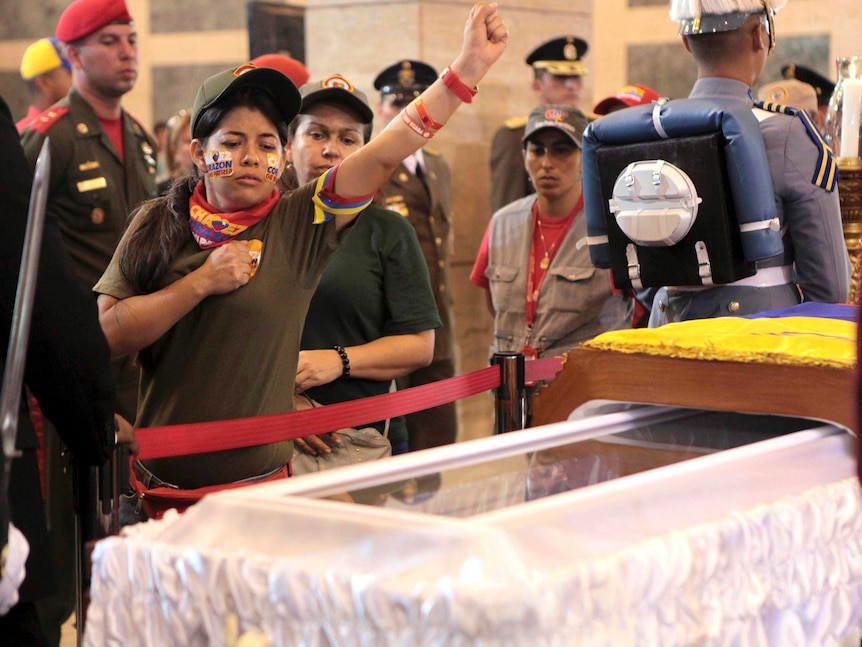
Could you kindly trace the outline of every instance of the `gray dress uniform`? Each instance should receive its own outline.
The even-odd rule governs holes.
[[[850,280],[850,263],[843,236],[837,189],[829,191],[815,183],[816,169],[822,150],[814,133],[809,131],[800,117],[756,110],[764,140],[784,245],[784,254],[758,262],[756,275],[734,283],[708,288],[660,288],[654,297],[649,326],[654,327],[669,322],[732,315],[743,315],[792,306],[804,301],[839,303],[847,300]],[[689,97],[735,99],[753,107],[752,91],[745,83],[726,78],[702,78],[696,83]]]

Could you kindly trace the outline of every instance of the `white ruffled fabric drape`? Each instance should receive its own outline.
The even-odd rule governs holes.
[[[398,513],[376,510],[360,531],[338,503],[309,501],[276,515],[265,508],[235,510],[209,497],[182,516],[137,526],[97,544],[93,560],[92,597],[87,616],[85,644],[90,647],[152,645],[223,645],[230,617],[238,618],[240,631],[263,632],[274,646],[515,646],[675,646],[792,647],[858,644],[862,615],[862,508],[858,481],[849,478],[648,540],[594,559],[569,559],[570,533],[537,528],[530,549],[542,559],[525,559],[525,546],[502,529],[462,520],[398,523]],[[303,528],[304,541],[293,541],[291,528]]]

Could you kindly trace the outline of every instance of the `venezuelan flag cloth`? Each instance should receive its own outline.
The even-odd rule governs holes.
[[[764,313],[754,318],[726,317],[672,323],[658,328],[621,330],[605,333],[583,344],[587,348],[628,353],[638,353],[688,359],[852,368],[856,362],[856,306],[807,307],[803,304],[799,307]]]

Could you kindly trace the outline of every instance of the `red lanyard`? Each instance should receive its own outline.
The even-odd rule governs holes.
[[[533,204],[532,213],[532,238],[530,248],[526,286],[526,301],[525,306],[527,330],[527,338],[522,351],[528,359],[537,357],[538,353],[530,344],[530,338],[537,309],[537,305],[540,289],[549,268],[541,266],[541,258],[537,263],[537,241],[536,232],[539,226],[538,200]],[[570,227],[576,215],[583,209],[584,200],[581,194],[574,208],[566,218],[566,221],[556,240],[562,242],[567,234]],[[548,261],[552,261],[560,245],[552,245],[552,249],[548,250],[543,248],[544,256],[548,256]]]

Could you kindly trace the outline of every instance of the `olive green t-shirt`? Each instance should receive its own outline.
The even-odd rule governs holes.
[[[259,266],[249,283],[229,293],[205,298],[155,343],[141,352],[141,388],[136,428],[261,416],[293,410],[294,381],[304,319],[313,293],[326,262],[338,246],[339,237],[333,222],[313,226],[313,183],[282,197],[265,219],[241,233],[237,239],[257,239],[263,242]],[[286,464],[292,456],[292,441],[268,445],[146,461],[145,466],[161,479],[186,489],[231,482],[264,474]],[[201,266],[212,250],[201,250],[191,236],[168,270],[166,286]],[[94,290],[121,299],[134,295],[119,271],[116,255]],[[153,217],[145,207],[136,218]]]

